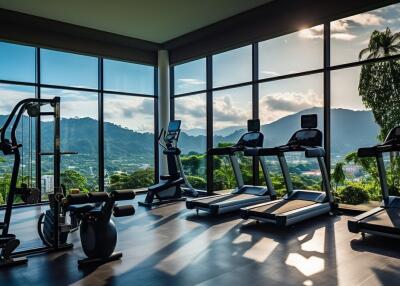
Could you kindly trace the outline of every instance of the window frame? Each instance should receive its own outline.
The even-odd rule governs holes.
[[[252,85],[252,111],[253,119],[259,119],[259,85],[262,83],[270,82],[310,75],[319,74],[323,74],[323,114],[324,122],[323,126],[324,142],[324,147],[326,151],[325,161],[329,171],[332,167],[331,158],[331,78],[331,72],[333,71],[360,66],[367,64],[387,61],[392,60],[400,60],[400,54],[384,57],[372,59],[367,59],[334,65],[331,64],[331,23],[334,21],[325,21],[317,25],[323,25],[323,50],[322,55],[323,66],[320,68],[266,78],[259,79],[259,53],[258,44],[262,41],[252,42],[252,81],[233,84],[217,87],[213,87],[213,56],[220,53],[211,53],[206,56],[206,89],[199,91],[177,94],[174,93],[174,67],[182,63],[177,63],[170,67],[171,80],[170,84],[171,92],[171,102],[170,106],[171,110],[171,119],[174,119],[174,99],[180,97],[189,96],[203,93],[207,93],[207,128],[206,132],[207,140],[207,149],[212,148],[213,144],[213,128],[212,124],[213,120],[213,93],[217,91],[225,90],[245,86]],[[212,156],[207,157],[207,194],[212,196],[213,172],[213,162]],[[257,185],[260,179],[258,170],[259,166],[258,162],[253,162],[253,183]],[[247,46],[247,44],[241,46],[232,48],[232,50]],[[186,63],[197,59],[192,59],[184,62]],[[330,171],[328,174],[330,179]]]
[[[154,181],[158,181],[159,168],[157,135],[158,133],[158,67],[139,63],[127,61],[123,61],[129,63],[150,66],[154,69],[153,78],[153,95],[130,92],[125,92],[109,90],[104,90],[104,60],[109,58],[100,57],[101,56],[83,54],[61,50],[49,49],[44,50],[52,50],[58,52],[64,52],[97,58],[98,69],[97,67],[98,86],[95,88],[77,87],[42,83],[41,78],[42,71],[41,64],[41,48],[22,44],[24,46],[34,47],[35,51],[35,82],[28,82],[0,79],[0,84],[8,84],[18,86],[30,86],[35,88],[35,98],[41,98],[41,89],[47,89],[66,90],[97,93],[98,123],[98,181],[99,191],[104,191],[104,168],[105,164],[104,160],[104,94],[113,95],[120,95],[138,97],[150,98],[154,100],[154,164],[155,174]],[[37,151],[35,157],[36,169],[35,178],[41,178],[41,160],[39,154],[41,150],[41,144],[40,115],[36,120],[36,134],[35,147]],[[36,187],[41,189],[41,180],[36,180]],[[39,200],[38,205],[48,202]],[[109,59],[112,60],[122,61],[120,59]],[[2,40],[2,42],[8,43],[10,42]]]

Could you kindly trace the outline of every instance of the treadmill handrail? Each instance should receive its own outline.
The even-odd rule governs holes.
[[[237,146],[233,145],[234,146],[224,147],[211,148],[208,150],[208,154],[211,155],[233,155],[237,152],[239,152],[245,150],[245,147],[241,146]]]
[[[313,147],[309,148],[306,148],[305,152],[305,156],[308,158],[323,157],[324,157],[326,153],[324,148],[320,147]]]
[[[306,157],[321,157],[325,156],[325,151],[323,147],[317,146],[313,147],[300,145],[280,145],[282,146],[274,147],[267,147],[251,148],[244,150],[244,155],[247,156],[277,156],[280,154],[288,152],[302,152],[306,151],[309,155]]]
[[[261,156],[276,156],[280,153],[279,152],[278,148],[274,147],[259,147],[257,148],[249,148],[244,150],[244,155],[247,156],[254,156],[252,157]]]
[[[383,153],[393,152],[400,151],[400,144],[394,144],[396,145],[388,144],[380,144],[370,147],[365,147],[359,148],[357,153],[358,157],[375,157]]]

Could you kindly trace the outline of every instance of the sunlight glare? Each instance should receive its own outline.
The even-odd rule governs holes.
[[[309,257],[308,259],[299,254],[295,253],[290,253],[285,263],[290,266],[292,266],[296,268],[304,275],[308,277],[320,272],[324,270],[325,266],[325,263],[323,259],[313,256]]]

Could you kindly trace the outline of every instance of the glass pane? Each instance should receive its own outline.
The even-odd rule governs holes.
[[[181,158],[184,171],[193,187],[199,189],[206,189],[206,153],[207,149],[206,144],[206,94],[197,94],[199,95],[186,96],[188,97],[175,98],[175,119],[182,121],[182,131],[180,137],[179,147],[182,151]]]
[[[361,162],[357,157],[357,148],[372,146],[383,141],[390,129],[399,124],[400,120],[398,111],[399,99],[399,91],[395,86],[400,68],[400,62],[391,61],[372,64],[332,72],[332,108],[331,113],[332,147],[333,185],[336,193],[341,202],[347,204],[360,205],[365,208],[371,208],[379,205],[381,198],[381,191],[377,175],[376,163],[374,158],[366,158]],[[387,177],[391,195],[397,195],[400,188],[396,179],[400,165],[396,153],[390,159],[389,154],[385,159],[388,173]]]
[[[154,93],[154,67],[150,66],[143,65],[119,61],[109,60],[104,60],[104,88],[108,90],[124,92],[153,95]]]
[[[51,50],[41,49],[41,79],[42,83],[46,84],[68,86],[88,88],[98,89],[98,58],[75,54],[62,52]]]
[[[67,190],[78,189],[82,192],[85,192],[98,190],[98,94],[94,93],[57,89],[41,89],[42,98],[52,98],[58,95],[61,99],[61,151],[73,151],[79,153],[76,155],[65,155],[62,157],[61,170],[61,179]],[[42,136],[42,152],[53,152],[52,140],[53,132],[53,123],[50,118],[43,117]],[[53,174],[52,157],[46,156],[42,161],[42,182],[46,185],[46,180],[51,182]]]
[[[179,65],[174,67],[174,74],[175,82],[174,84],[175,94],[179,94],[197,91],[206,89],[206,61],[204,58],[198,60]]]
[[[260,118],[262,126],[262,131],[265,136],[264,141],[264,146],[272,147],[286,144],[294,132],[300,128],[300,122],[301,115],[308,114],[318,114],[318,128],[323,131],[323,78],[322,74],[316,74],[314,75],[306,76],[260,84]],[[306,159],[304,154],[295,152],[286,155],[294,187],[300,189],[306,189],[319,190],[321,178],[317,160],[313,159]],[[286,191],[284,187],[281,173],[278,161],[272,158],[266,158],[270,167],[274,185],[277,189],[278,195],[282,196]]]
[[[0,79],[5,80],[19,81],[26,82],[35,82],[35,48],[26,46],[0,42]]]
[[[18,186],[22,183],[35,187],[35,152],[34,148],[35,138],[35,120],[31,118],[25,113],[18,126],[17,130],[17,141],[24,146],[20,148],[21,158],[21,163],[19,171]],[[2,127],[10,113],[16,104],[23,99],[35,97],[35,91],[33,87],[28,87],[12,85],[6,85],[0,84],[0,96],[1,100],[0,109],[0,124]],[[10,186],[10,182],[14,160],[13,155],[4,156],[2,152],[0,155],[0,205],[5,204]],[[20,197],[16,197],[15,203],[21,203],[22,201]],[[5,138],[10,140],[10,132],[7,132]],[[9,130],[11,129],[12,125],[10,125]]]
[[[220,147],[235,144],[239,138],[247,130],[247,120],[252,118],[252,86],[245,86],[238,88],[231,89],[215,92],[213,95],[213,109],[214,147]],[[235,187],[236,183],[228,156],[214,156],[214,190],[228,190]],[[244,180],[246,184],[251,183],[252,175],[251,160],[247,157],[240,157],[240,164]]]
[[[259,43],[259,78],[267,78],[306,71],[309,70],[318,69],[323,67],[323,24],[315,27],[262,42]]]
[[[251,81],[252,79],[252,46],[246,46],[244,47],[218,54],[213,56],[213,87],[218,87]]]
[[[105,152],[105,185],[106,189],[134,189],[147,187],[154,183],[154,99],[129,96],[119,96],[106,94],[104,97],[104,112]]]
[[[387,48],[392,47],[391,49],[387,49],[386,55],[398,54],[400,50],[398,46],[400,42],[400,38],[394,39],[393,34],[400,32],[400,21],[398,21],[400,9],[400,3],[389,6],[335,21],[331,23],[331,59],[332,65],[336,65],[341,64],[358,61],[360,52],[368,47],[372,35],[374,31],[379,31],[384,38],[388,39],[387,44]],[[382,41],[377,45],[379,52],[371,57],[380,57],[386,54]],[[365,59],[373,52],[366,51],[362,58]],[[390,33],[386,33],[386,28],[390,29]],[[393,47],[397,45],[397,48]]]

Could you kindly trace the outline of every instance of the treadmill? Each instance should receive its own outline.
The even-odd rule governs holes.
[[[322,132],[317,129],[317,114],[301,116],[301,129],[294,133],[286,145],[272,148],[260,148],[244,151],[245,155],[252,156],[277,156],[279,161],[284,180],[287,190],[287,194],[281,199],[241,209],[241,217],[244,219],[251,219],[275,224],[281,227],[285,227],[316,216],[331,212],[335,206],[331,192],[327,171],[324,159],[325,151],[322,147]],[[286,152],[304,152],[307,158],[317,158],[321,172],[324,192],[307,190],[294,190],[285,156]]]
[[[383,158],[384,153],[400,151],[400,126],[397,126],[390,131],[383,144],[365,148],[361,148],[357,151],[360,158],[369,157],[374,157],[376,158],[381,190],[382,192],[383,199],[380,206],[357,216],[348,221],[348,228],[350,232],[357,233],[361,233],[364,239],[366,233],[395,238],[400,238],[400,197],[396,196],[390,196],[386,175],[385,166]]]
[[[275,199],[276,195],[264,160],[260,157],[260,162],[263,174],[266,182],[266,186],[261,186],[245,185],[243,179],[236,153],[249,149],[260,147],[262,147],[264,137],[260,130],[260,122],[259,119],[248,120],[248,132],[242,135],[236,144],[230,147],[216,148],[208,150],[208,156],[219,155],[228,155],[230,160],[237,183],[237,187],[229,194],[223,194],[194,199],[186,201],[186,207],[189,209],[195,209],[198,214],[199,210],[205,211],[213,215],[218,215],[229,212],[238,211],[240,208],[265,202]]]

